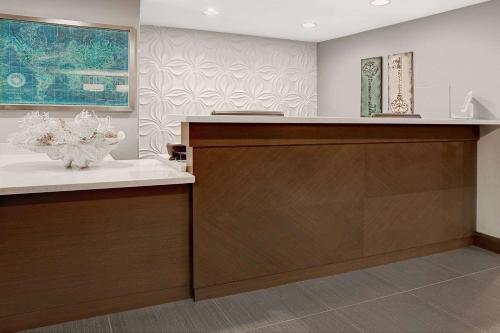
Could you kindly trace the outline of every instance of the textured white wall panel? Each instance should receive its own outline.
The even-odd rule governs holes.
[[[291,116],[315,116],[317,112],[317,70],[316,43],[310,43],[218,33],[150,26],[142,26],[139,51],[140,67],[140,87],[139,142],[141,158],[151,157],[159,153],[165,153],[167,142],[180,142],[180,125],[168,116],[175,114],[207,115],[214,110],[257,110],[282,111]]]

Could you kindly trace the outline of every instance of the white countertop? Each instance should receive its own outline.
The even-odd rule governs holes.
[[[118,160],[106,159],[100,164],[86,169],[70,168],[65,168],[60,161],[53,161],[43,154],[32,154],[4,155],[0,154],[0,195],[86,190],[132,187],[166,185],[194,183],[196,177],[186,172],[181,172],[162,162],[154,159],[130,160]]]
[[[196,116],[174,115],[170,118],[179,122],[197,123],[249,123],[304,124],[411,124],[434,125],[487,125],[500,126],[500,119],[496,120],[464,119],[433,119],[429,118],[425,119],[411,118],[360,118],[324,117],[291,117],[261,116]]]

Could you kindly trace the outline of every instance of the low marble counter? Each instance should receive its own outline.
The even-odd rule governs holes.
[[[188,123],[259,123],[282,124],[372,124],[400,124],[404,125],[408,124],[417,125],[419,124],[424,125],[490,125],[495,126],[500,125],[500,119],[489,120],[481,119],[457,119],[409,118],[366,118],[322,117],[299,117],[259,116],[197,116],[173,115],[170,119]]]
[[[174,169],[180,166],[170,161],[153,159],[143,160],[114,160],[109,156],[100,164],[86,169],[64,168],[61,161],[53,161],[43,154],[24,153],[14,149],[8,154],[0,154],[0,291],[1,298],[0,315],[0,333],[13,332],[74,320],[186,299],[191,296],[191,184],[195,179],[191,174]]]
[[[69,191],[104,189],[149,186],[183,184],[194,183],[195,177],[189,173],[179,171],[165,163],[154,159],[132,160],[118,160],[106,159],[100,164],[86,169],[64,168],[61,161],[54,161],[42,154],[0,155],[0,195]]]

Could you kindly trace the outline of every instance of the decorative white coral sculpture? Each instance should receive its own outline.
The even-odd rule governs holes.
[[[63,160],[65,166],[69,168],[73,164],[81,168],[85,168],[92,164],[96,164],[102,161],[125,138],[125,134],[121,131],[116,132],[111,125],[111,117],[101,118],[97,117],[95,113],[83,110],[71,121],[67,122],[61,119],[51,119],[48,113],[31,112],[26,115],[20,123],[21,130],[11,135],[9,139],[10,143],[36,152],[45,153],[52,159],[57,160]]]

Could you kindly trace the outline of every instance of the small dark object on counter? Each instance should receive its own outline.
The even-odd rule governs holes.
[[[185,161],[186,159],[186,152],[177,152],[174,158],[173,159],[180,161]],[[170,159],[172,159],[171,157]]]
[[[167,144],[167,151],[170,156],[169,160],[186,160],[186,147],[185,145],[177,144]]]

